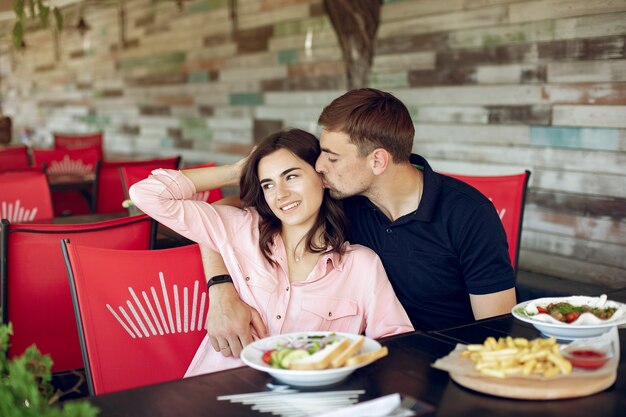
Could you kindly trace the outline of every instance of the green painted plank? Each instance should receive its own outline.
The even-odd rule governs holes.
[[[190,72],[187,76],[187,82],[191,84],[200,83],[205,83],[209,81],[209,75],[207,71],[203,71],[199,72]]]
[[[85,123],[90,126],[98,127],[99,128],[103,128],[111,124],[111,118],[107,116],[88,115],[78,117],[79,120]]]
[[[180,124],[184,139],[211,141],[213,138],[214,132],[207,126],[207,122],[205,118],[191,117],[180,118]]]
[[[254,93],[234,93],[230,95],[230,105],[262,105],[264,102],[263,98],[263,94],[259,92]]]
[[[274,36],[285,36],[308,33],[308,31],[317,32],[332,30],[332,26],[327,16],[321,16],[312,18],[299,20],[294,20],[278,23],[274,27]]]
[[[368,83],[370,87],[381,89],[388,88],[403,88],[409,86],[407,72],[403,71],[404,72],[386,73],[370,73],[368,77]]]
[[[298,63],[298,51],[294,50],[287,50],[283,51],[279,51],[278,54],[277,59],[278,57],[278,63],[282,65],[287,65],[294,64]]]
[[[119,61],[123,69],[128,69],[145,66],[152,66],[175,65],[182,64],[186,58],[186,52],[172,52],[174,53],[169,53],[140,58],[131,58]]]
[[[191,4],[186,7],[185,12],[189,14],[201,13],[216,10],[216,9],[228,7],[228,0],[202,0],[204,1],[199,1]]]
[[[585,127],[581,128],[573,127],[553,127],[531,126],[530,133],[530,142],[531,146],[598,150],[615,151],[619,151],[619,130],[610,128],[589,128]]]

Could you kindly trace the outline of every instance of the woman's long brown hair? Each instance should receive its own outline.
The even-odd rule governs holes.
[[[271,250],[275,235],[281,231],[282,224],[269,207],[263,193],[258,175],[258,165],[260,160],[280,149],[284,149],[290,152],[313,167],[320,153],[320,146],[316,137],[309,133],[299,129],[278,132],[267,137],[261,142],[249,156],[244,167],[240,181],[240,198],[246,206],[254,207],[260,215],[259,230],[259,245],[266,259],[272,263]],[[329,195],[328,190],[324,190],[323,200],[315,223],[306,235],[306,248],[312,252],[335,252],[342,256],[345,252],[344,244],[346,240],[347,232],[346,226],[347,221],[340,202],[334,199]],[[322,245],[318,244],[315,240],[316,231],[322,229]]]

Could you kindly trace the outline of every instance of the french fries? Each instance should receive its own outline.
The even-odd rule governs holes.
[[[504,338],[500,338],[496,341],[495,337],[488,337],[483,344],[469,344],[466,350],[462,352],[461,356],[476,362],[475,369],[483,375],[499,378],[505,378],[511,375],[517,375],[528,376],[532,374],[539,374],[546,378],[553,377],[560,374],[571,374],[572,366],[570,362],[562,357],[560,353],[560,347],[555,338],[528,340],[524,338],[514,338],[508,336]]]

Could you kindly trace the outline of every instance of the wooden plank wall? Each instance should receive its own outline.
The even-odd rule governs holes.
[[[409,105],[416,125],[415,151],[429,158],[437,169],[454,172],[491,174],[531,169],[532,176],[525,217],[520,267],[531,271],[618,288],[626,284],[626,1],[552,0],[397,0],[384,2],[369,85],[393,92]],[[125,38],[122,46],[117,9],[95,4],[83,9],[91,29],[84,38],[69,27],[77,21],[77,10],[64,10],[67,26],[56,41],[49,31],[28,32],[25,52],[15,52],[5,37],[0,48],[0,68],[3,112],[12,116],[16,130],[35,128],[35,143],[50,144],[52,131],[105,131],[107,151],[119,153],[182,154],[188,163],[215,160],[223,164],[237,159],[259,138],[277,129],[294,126],[317,132],[316,120],[323,106],[346,89],[339,45],[320,0],[238,0],[236,10],[229,9],[229,0],[198,0],[186,3],[181,10],[171,1],[131,0],[125,2]]]

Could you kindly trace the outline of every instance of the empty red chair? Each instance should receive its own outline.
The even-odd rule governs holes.
[[[50,354],[54,362],[53,372],[84,367],[81,354],[66,268],[61,249],[60,240],[69,238],[78,243],[108,248],[131,249],[147,249],[152,247],[156,222],[144,215],[92,223],[80,224],[10,224],[3,219],[0,231],[2,240],[1,265],[0,276],[2,284],[2,306],[3,322],[12,322],[14,331],[9,349],[9,357],[19,355],[34,342],[43,353]],[[105,276],[111,265],[101,264]]]
[[[18,169],[27,168],[31,166],[30,162],[30,158],[28,152],[28,148],[25,146],[13,146],[15,147],[0,148],[0,172]]]
[[[204,328],[208,306],[203,268],[198,245],[191,245],[178,248],[149,251],[110,250],[77,245],[71,238],[64,250],[70,278],[76,318],[80,333],[88,385],[90,394],[100,394],[182,378],[206,332]]]
[[[96,213],[108,213],[112,212],[125,211],[121,204],[126,197],[120,173],[120,167],[129,166],[129,167],[146,166],[151,167],[154,169],[161,167],[171,169],[177,169],[180,162],[180,157],[172,158],[158,158],[149,160],[104,162],[100,165],[97,184]]]
[[[97,167],[102,158],[102,152],[100,148],[96,147],[89,148],[69,149],[33,149],[33,156],[35,167],[45,166],[46,172],[49,177],[51,185],[55,183],[54,177],[90,177],[94,181],[98,170]],[[54,210],[56,216],[86,214],[92,212],[95,208],[96,203],[93,198],[98,198],[92,188],[90,191],[90,197],[87,199],[77,191],[71,190],[53,190],[52,194]]]
[[[53,133],[54,147],[58,149],[73,149],[93,147],[98,147],[102,152],[103,146],[103,136],[102,132],[95,132],[97,133],[81,134],[71,134]]]
[[[54,217],[53,207],[50,192],[46,175],[42,171],[32,170],[18,171],[0,173],[0,218],[6,219],[12,222],[27,222],[44,219],[50,219]]]
[[[195,194],[195,199],[201,201],[205,201],[211,203],[222,199],[222,192],[220,188],[210,190],[201,192]],[[212,167],[216,166],[216,162],[209,162],[209,163],[193,166],[184,169],[191,169],[208,167]]]
[[[493,176],[471,176],[446,173],[446,175],[456,178],[469,184],[478,190],[492,201],[503,224],[507,237],[511,262],[514,269],[517,273],[517,271],[522,229],[525,200],[528,182],[531,172],[527,170],[523,173],[511,175]]]
[[[55,175],[86,175],[95,173],[97,162],[102,160],[102,151],[97,147],[89,147],[91,148],[69,149],[33,149],[33,162],[35,167],[40,167],[45,164],[47,173]]]

